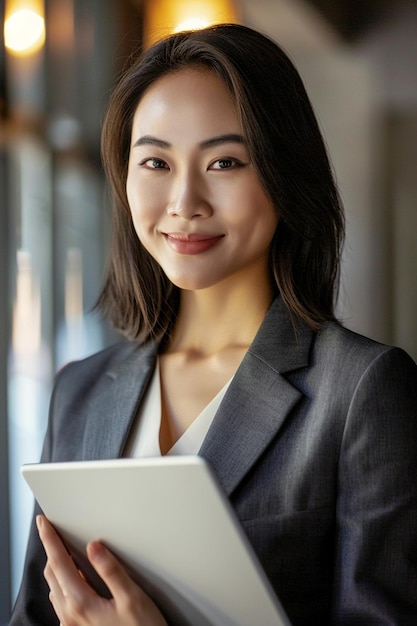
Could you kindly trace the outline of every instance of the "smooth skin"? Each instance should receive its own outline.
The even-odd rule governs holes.
[[[149,88],[139,103],[133,119],[132,138],[126,187],[127,196],[138,238],[173,283],[184,290],[198,292],[210,290],[210,299],[228,295],[231,290],[243,300],[254,286],[265,287],[268,282],[268,250],[279,219],[277,213],[259,180],[250,158],[234,104],[223,81],[209,70],[188,70],[162,77]],[[198,240],[184,243],[191,236]],[[212,247],[206,249],[207,241]]]
[[[156,260],[173,283],[181,289],[180,311],[174,331],[159,360],[161,380],[162,416],[160,435],[161,454],[166,453],[208,403],[234,374],[256,333],[274,296],[268,263],[270,245],[279,219],[277,212],[262,186],[250,158],[234,104],[224,83],[213,73],[204,69],[186,69],[167,75],[155,82],[142,97],[134,115],[126,190],[137,235],[143,245]],[[113,595],[112,601],[99,597],[84,580],[52,527],[42,515],[38,517],[38,528],[47,556],[45,576],[49,586],[52,605],[63,626],[161,626],[167,623],[152,601],[129,577],[117,560],[101,543],[91,542],[87,548],[88,558]]]

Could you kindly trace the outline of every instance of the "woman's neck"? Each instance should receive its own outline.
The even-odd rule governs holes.
[[[248,347],[256,334],[274,297],[274,292],[270,282],[266,280],[265,284],[259,284],[251,290],[238,286],[233,288],[229,285],[217,285],[208,289],[196,291],[182,291],[181,296],[179,314],[170,342],[166,347],[166,352],[189,351],[198,353],[202,356],[209,356],[231,347]]]

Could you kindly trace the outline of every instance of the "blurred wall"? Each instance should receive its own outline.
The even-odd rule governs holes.
[[[383,119],[383,130],[385,142],[384,164],[380,172],[379,187],[381,193],[381,205],[385,205],[389,233],[391,278],[390,289],[392,308],[391,329],[393,342],[404,347],[417,359],[417,135],[417,3],[413,0],[404,0],[393,4],[380,21],[372,25],[357,43],[357,49],[369,62],[377,79]]]

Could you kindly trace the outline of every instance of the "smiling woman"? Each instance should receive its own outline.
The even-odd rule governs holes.
[[[340,250],[343,238],[344,218],[325,148],[315,117],[300,77],[285,53],[269,40],[244,27],[231,25],[176,35],[147,51],[129,70],[115,89],[103,129],[102,142],[103,161],[116,203],[114,238],[113,242],[120,264],[112,257],[99,304],[116,326],[131,338],[162,337],[173,321],[170,311],[177,309],[179,294],[173,282],[165,283],[165,276],[142,245],[138,246],[126,191],[126,181],[134,151],[130,148],[148,134],[149,130],[132,129],[138,104],[155,87],[155,83],[170,74],[200,69],[213,84],[220,79],[224,85],[221,104],[206,91],[211,107],[216,107],[217,117],[209,132],[222,135],[226,132],[219,122],[224,115],[233,115],[233,127],[226,131],[244,137],[244,143],[235,141],[236,156],[256,174],[258,188],[262,188],[280,218],[279,226],[273,234],[269,270],[274,278],[273,283],[294,316],[302,319],[316,331],[325,320],[334,320],[334,300],[337,289]],[[188,111],[181,118],[183,132],[195,119],[193,103],[199,92],[187,87],[188,103],[177,102]],[[169,102],[160,102],[151,114],[161,119],[167,111],[172,116],[175,109]],[[241,58],[245,44],[251,49],[251,60]],[[170,98],[180,99],[179,89],[171,88]],[[193,176],[189,191],[200,187]],[[152,137],[168,144],[168,137]],[[214,138],[209,134],[199,140],[203,142]],[[131,273],[132,263],[142,271]],[[152,300],[146,297],[152,284]],[[227,33],[233,33],[234,41],[229,40]],[[182,79],[181,88],[188,81]]]
[[[215,73],[199,69],[187,69],[161,78],[148,89],[135,111],[132,128],[132,138],[126,187],[128,200],[136,232],[141,243],[176,287],[188,290],[214,288],[228,294],[244,295],[243,283],[250,292],[257,287],[260,298],[263,284],[269,301],[273,295],[268,280],[269,249],[278,221],[278,213],[262,186],[251,160],[235,106],[224,82]]]
[[[317,624],[324,626],[400,626],[417,623],[417,549],[415,539],[417,508],[417,367],[406,353],[350,332],[334,318],[344,220],[325,146],[301,78],[284,52],[273,41],[243,26],[226,25],[171,36],[145,52],[124,74],[111,97],[102,135],[103,161],[113,196],[113,241],[98,306],[129,339],[61,370],[55,385],[42,461],[199,454],[206,460],[227,495],[269,581],[294,626]],[[112,593],[112,601],[98,596],[70,559],[56,532],[42,515],[30,536],[26,569],[11,626],[60,623],[84,626],[163,626],[167,621],[156,604],[129,576],[123,565],[97,540],[86,547],[89,560]],[[193,564],[196,577],[206,564],[197,560]]]

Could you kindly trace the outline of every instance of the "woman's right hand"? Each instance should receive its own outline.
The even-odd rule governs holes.
[[[83,578],[53,527],[44,516],[37,516],[37,522],[39,534],[47,555],[47,562],[44,574],[50,589],[50,600],[62,626],[167,626],[167,622],[149,596],[138,586],[134,583],[116,557],[101,542],[91,542],[87,547],[87,557],[114,597],[109,600],[98,595]]]

